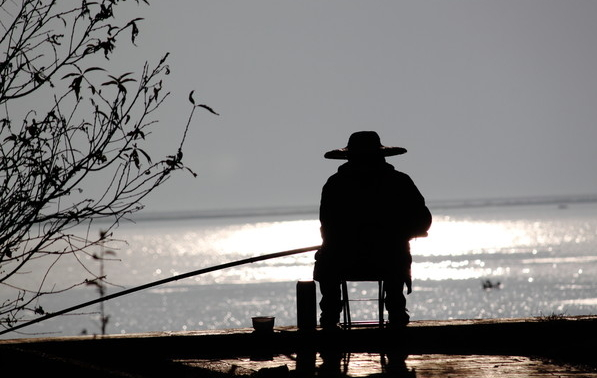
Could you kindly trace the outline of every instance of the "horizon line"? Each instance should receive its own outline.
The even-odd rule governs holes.
[[[255,207],[222,209],[166,211],[157,211],[132,215],[130,219],[134,221],[153,221],[199,219],[234,218],[269,216],[282,216],[311,214],[317,216],[319,210],[317,205],[299,205],[295,206]],[[588,195],[571,195],[493,198],[471,199],[431,200],[427,201],[427,206],[431,209],[447,209],[514,206],[549,205],[557,205],[564,206],[569,204],[588,203],[597,202],[597,193]]]

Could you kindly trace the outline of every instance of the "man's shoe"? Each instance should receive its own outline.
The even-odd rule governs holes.
[[[410,321],[410,317],[406,311],[406,310],[398,316],[391,316],[389,320],[389,328],[394,328],[394,329],[406,327]]]
[[[322,330],[326,332],[337,332],[342,331],[342,327],[337,323],[333,323],[335,324],[322,324]]]

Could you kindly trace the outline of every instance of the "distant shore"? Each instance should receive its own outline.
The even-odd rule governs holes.
[[[254,207],[223,209],[214,209],[186,211],[140,212],[131,218],[135,221],[154,221],[177,220],[204,219],[231,218],[266,217],[309,215],[316,219],[318,212],[318,205],[304,205],[300,206],[268,207]],[[428,206],[433,210],[461,209],[491,207],[520,206],[549,205],[556,205],[562,207],[575,204],[597,203],[597,194],[588,194],[586,195],[546,196],[499,198],[463,199],[441,200],[428,200]]]

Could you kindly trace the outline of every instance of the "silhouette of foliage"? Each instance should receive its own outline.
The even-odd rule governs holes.
[[[110,71],[107,61],[114,58],[125,32],[129,34],[130,41],[135,44],[140,32],[138,25],[143,18],[135,18],[119,27],[116,16],[124,0],[62,2],[46,0],[0,0],[0,26],[3,32],[0,38],[0,285],[0,326],[9,327],[28,315],[46,313],[39,302],[41,296],[64,291],[75,286],[103,281],[84,265],[92,256],[89,248],[103,245],[106,236],[122,219],[143,208],[141,201],[170,177],[173,171],[185,169],[196,175],[182,161],[184,141],[196,106],[217,114],[206,105],[194,105],[175,154],[157,159],[149,149],[148,137],[156,121],[154,114],[169,94],[162,92],[164,76],[170,73],[166,53],[156,65],[145,63],[141,70],[121,74]],[[55,286],[50,278],[53,266],[71,256],[92,278],[62,287]],[[102,228],[107,228],[99,238],[88,231],[97,220],[103,220]],[[32,279],[22,280],[28,273]]]

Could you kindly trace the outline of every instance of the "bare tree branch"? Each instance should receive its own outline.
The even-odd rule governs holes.
[[[123,73],[109,72],[102,64],[113,57],[121,33],[129,32],[134,45],[139,34],[139,16],[121,26],[113,23],[123,0],[82,1],[78,4],[44,0],[0,1],[3,33],[0,37],[0,191],[0,287],[15,294],[0,301],[0,326],[9,327],[26,314],[44,313],[39,298],[84,284],[105,282],[105,276],[94,274],[81,256],[96,256],[90,251],[103,246],[108,234],[121,220],[142,208],[142,200],[171,177],[173,171],[186,170],[197,175],[182,163],[184,143],[195,109],[200,107],[216,114],[209,106],[193,104],[188,120],[181,132],[180,145],[174,154],[163,157],[154,157],[147,137],[157,121],[153,116],[170,93],[162,93],[164,76],[169,73],[166,54],[154,65],[147,63],[141,70]],[[50,278],[54,267],[70,256],[90,277],[63,287],[56,287]],[[104,226],[107,230],[98,237],[80,233],[99,220],[108,221]],[[25,273],[37,277],[29,288],[20,286],[13,282]],[[38,261],[47,261],[43,272],[24,270]],[[45,101],[35,101],[32,96],[43,96]],[[20,111],[24,105],[29,111]]]

